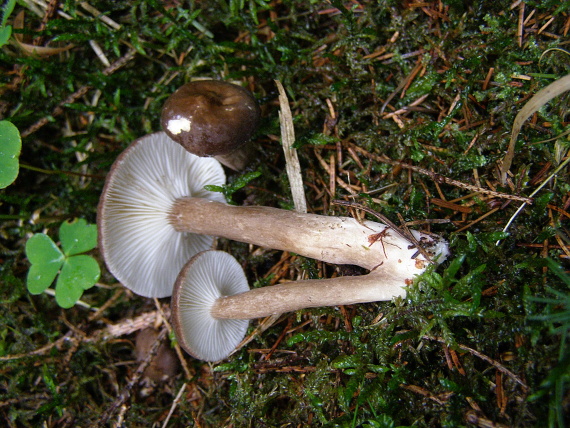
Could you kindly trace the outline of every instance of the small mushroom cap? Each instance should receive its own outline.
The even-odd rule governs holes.
[[[193,155],[174,142],[162,131],[135,140],[116,160],[108,174],[98,208],[99,247],[110,272],[125,286],[137,294],[147,297],[167,297],[171,295],[176,276],[184,264],[196,253],[212,248],[214,237],[176,231],[168,220],[171,206],[177,198],[191,196],[224,202],[224,197],[219,193],[204,190],[205,185],[224,185],[226,176],[219,162],[212,158],[203,158]]]
[[[172,322],[178,342],[185,351],[196,358],[207,361],[218,361],[227,357],[243,339],[249,324],[249,320],[225,319],[215,319],[209,311],[218,298],[247,292],[249,288],[244,272],[240,265],[232,256],[225,252],[212,250],[202,252],[193,257],[184,267],[177,278],[172,298]]]
[[[223,81],[209,80],[202,80],[188,83],[182,86],[167,99],[163,107],[161,117],[161,124],[163,129],[172,139],[180,144],[188,151],[198,156],[214,156],[228,154],[238,149],[250,139],[258,125],[260,117],[260,109],[254,97],[246,88]]]

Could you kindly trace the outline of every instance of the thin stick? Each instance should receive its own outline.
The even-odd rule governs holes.
[[[407,226],[405,220],[402,215],[398,212],[397,214],[400,222],[402,224],[402,228],[408,236],[411,242],[415,245],[418,250],[424,257],[427,261],[431,263],[433,261],[432,260],[427,253],[422,247],[419,242],[411,232]]]
[[[521,201],[530,204],[534,203],[533,202],[532,198],[528,197],[507,194],[471,185],[455,180],[446,177],[440,174],[412,165],[400,161],[396,161],[391,159],[385,155],[377,155],[370,153],[355,145],[351,145],[355,150],[359,151],[368,157],[377,161],[389,164],[395,166],[399,166],[405,169],[411,170],[430,177],[434,182],[447,184],[475,192],[486,194],[498,198]]]
[[[163,316],[159,310],[142,314],[133,319],[128,319],[116,324],[110,325],[92,335],[95,340],[108,340],[112,338],[130,334],[149,327],[152,327],[156,322],[159,317],[167,317],[168,315]]]
[[[116,337],[127,335],[146,328],[151,327],[156,323],[157,318],[161,316],[165,318],[169,317],[169,313],[154,311],[140,315],[133,319],[128,319],[114,325],[110,325],[95,332],[88,337],[81,335],[78,337],[77,333],[72,329],[67,332],[55,341],[32,351],[20,354],[0,356],[0,361],[8,361],[32,357],[33,356],[44,355],[54,348],[58,349],[65,343],[70,342],[75,342],[79,341],[85,343],[90,343],[100,341],[106,341]]]
[[[55,341],[32,351],[26,352],[27,353],[0,356],[0,361],[9,361],[13,360],[26,358],[37,355],[42,355],[48,352],[53,348],[58,348],[65,343],[70,340],[74,340],[75,339],[73,330],[70,330],[65,334]]]
[[[425,250],[421,246],[417,240],[413,235],[407,228],[403,231],[393,222],[383,215],[365,206],[358,203],[338,200],[334,200],[330,202],[333,204],[347,206],[356,208],[364,211],[376,217],[392,229],[398,235],[402,238],[406,240],[411,241],[418,250],[427,261],[431,261],[431,259]]]
[[[405,233],[401,231],[399,227],[385,216],[361,204],[354,202],[338,200],[332,200],[331,203],[335,205],[339,205],[351,207],[364,211],[374,216],[390,227],[392,229],[401,237],[407,240],[410,238]]]
[[[455,231],[455,233],[458,233],[469,228],[475,224],[481,221],[487,217],[491,215],[500,209],[500,207],[496,207],[481,216],[475,220]]]
[[[421,62],[414,67],[411,73],[407,76],[401,81],[393,92],[389,95],[384,103],[380,109],[380,114],[383,114],[385,109],[391,101],[397,94],[400,91],[405,88],[408,84],[415,76],[418,73],[422,66]]]
[[[563,163],[559,165],[553,173],[548,177],[531,193],[530,197],[532,197],[542,189],[552,178],[556,176],[556,174],[570,162],[570,155]],[[524,208],[527,205],[525,201],[517,210],[509,220],[503,230],[505,233],[515,219]],[[496,246],[500,244],[500,240],[496,242]]]
[[[186,379],[191,380],[192,376],[190,373],[186,360],[178,343],[175,343],[175,351],[180,362],[186,377]],[[154,302],[158,312],[161,314],[162,320],[161,320],[165,325],[170,335],[174,334],[173,333],[172,327],[168,321],[169,315],[165,314],[157,298],[153,298]]]
[[[485,355],[474,349],[464,345],[458,344],[456,345],[461,349],[467,351],[492,365],[500,371],[508,376],[521,386],[526,390],[528,390],[528,386],[517,376],[512,372],[498,362]],[[443,344],[447,344],[444,338],[439,337],[423,336],[424,339],[435,341]]]
[[[264,332],[271,327],[278,321],[282,314],[275,314],[267,317],[262,320],[251,333],[251,334],[243,339],[230,354],[231,355],[237,352],[252,341],[259,336]]]
[[[114,304],[119,297],[123,295],[125,288],[118,288],[115,292],[113,296],[108,300],[100,307],[98,308],[93,308],[97,310],[96,311],[88,317],[88,321],[92,321],[100,317],[103,312],[109,307]]]
[[[518,20],[517,31],[518,47],[522,47],[523,43],[524,31],[524,22],[525,4],[526,3],[522,2],[519,5],[519,13]]]
[[[108,409],[103,414],[98,422],[97,426],[101,427],[105,425],[117,410],[119,408],[130,398],[132,389],[140,379],[144,371],[150,363],[158,351],[160,345],[164,338],[166,337],[167,329],[163,328],[150,349],[147,356],[141,363],[121,393]]]
[[[188,383],[184,383],[177,394],[172,404],[168,414],[162,426],[162,428],[166,428],[171,417],[174,411],[181,399],[183,393]]]
[[[412,165],[397,161],[390,160],[390,162],[386,161],[386,163],[392,163],[400,166],[405,169],[408,169],[428,176],[437,183],[442,183],[451,185],[468,190],[478,192],[499,198],[522,201],[531,205],[533,201],[532,198],[522,196],[505,194],[500,192],[494,191],[464,183],[459,181],[448,178],[440,174]]]

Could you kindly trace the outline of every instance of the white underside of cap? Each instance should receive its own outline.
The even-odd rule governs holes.
[[[244,272],[239,263],[230,254],[220,251],[207,251],[196,256],[192,261],[189,268],[183,273],[184,277],[178,292],[178,320],[182,336],[179,341],[187,351],[197,358],[207,361],[218,361],[227,357],[236,347],[244,337],[249,324],[249,320],[227,319],[216,319],[211,316],[210,311],[211,307],[218,298],[246,292],[249,288]]]
[[[178,198],[186,196],[199,197],[225,202],[222,194],[204,190],[205,185],[224,185],[225,175],[220,164],[214,158],[202,158],[192,155],[172,140],[162,131],[136,140],[117,160],[108,178],[99,213],[99,230],[104,258],[111,273],[128,288],[137,294],[148,297],[167,297],[171,295],[176,277],[183,266],[194,254],[212,247],[214,237],[176,232],[168,221],[168,213],[173,202]]]

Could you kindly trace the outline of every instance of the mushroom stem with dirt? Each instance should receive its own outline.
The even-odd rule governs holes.
[[[229,82],[214,80],[198,80],[182,85],[166,101],[161,112],[161,125],[167,135],[191,153],[200,156],[215,156],[218,161],[235,170],[241,170],[252,160],[251,146],[247,144],[254,133],[259,123],[261,113],[257,102],[249,90]]]
[[[151,297],[167,297],[171,294],[175,276],[190,257],[205,248],[194,247],[181,252],[179,242],[206,236],[215,236],[293,253],[330,263],[357,265],[370,270],[397,269],[400,273],[402,285],[416,274],[421,273],[429,263],[416,246],[385,224],[365,220],[360,222],[352,218],[309,214],[268,207],[249,206],[245,207],[232,206],[222,202],[223,196],[203,190],[204,184],[218,184],[211,164],[204,177],[199,175],[196,159],[215,160],[207,158],[197,158],[186,152],[163,133],[157,133],[134,142],[115,162],[107,178],[98,208],[99,245],[110,271],[129,288],[140,294]],[[425,250],[435,256],[447,254],[447,244],[442,241],[415,231],[415,236]],[[152,281],[160,282],[159,291],[154,290]],[[191,189],[188,194],[184,195],[184,189]],[[189,184],[195,179],[200,184]],[[191,178],[192,170],[198,175]],[[194,168],[184,167],[186,163]]]
[[[269,207],[255,206],[235,206],[200,198],[185,197],[176,199],[169,210],[168,221],[176,231],[216,236],[268,248],[286,251],[330,263],[355,265],[368,269],[385,269],[387,265],[397,265],[403,276],[410,276],[423,270],[428,263],[413,244],[385,224],[365,220],[360,222],[354,218],[329,216],[298,212]],[[427,247],[436,247],[441,243],[428,236],[416,232],[416,238]]]

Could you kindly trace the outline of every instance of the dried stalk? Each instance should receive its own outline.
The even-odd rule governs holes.
[[[512,163],[514,157],[516,140],[525,121],[543,106],[558,95],[570,90],[570,74],[553,82],[535,94],[518,113],[513,124],[508,150],[503,160],[500,179],[503,184],[506,182],[506,177]]]
[[[289,105],[286,93],[280,81],[275,80],[279,93],[280,112],[279,114],[281,129],[282,143],[286,161],[286,168],[291,188],[294,205],[296,211],[306,213],[307,207],[302,178],[300,165],[296,149],[293,146],[295,139],[292,115]]]

